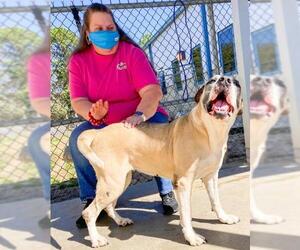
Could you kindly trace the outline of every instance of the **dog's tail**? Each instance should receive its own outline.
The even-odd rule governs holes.
[[[94,166],[100,167],[100,168],[104,166],[104,162],[98,157],[94,151],[91,146],[92,142],[94,139],[95,134],[95,130],[93,129],[89,130],[88,130],[81,133],[78,138],[77,143],[79,151],[88,159],[90,163]]]

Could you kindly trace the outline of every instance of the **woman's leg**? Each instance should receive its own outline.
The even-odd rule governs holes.
[[[160,195],[162,199],[162,203],[165,215],[170,215],[178,211],[178,204],[176,200],[173,192],[173,188],[171,180],[169,179],[159,177],[155,177]],[[165,115],[159,112],[156,112],[154,116],[150,118],[147,122],[154,123],[168,123],[168,116]]]
[[[43,125],[34,130],[31,134],[28,139],[28,146],[29,152],[39,172],[43,189],[44,198],[47,200],[51,199],[50,198],[50,156],[44,151],[43,151],[40,143],[42,136],[46,134],[47,132],[50,133],[50,123],[47,123]],[[50,146],[50,140],[49,142],[49,148]]]
[[[69,142],[70,151],[75,168],[77,176],[80,192],[80,198],[83,202],[89,199],[94,199],[97,180],[94,170],[92,166],[89,162],[82,154],[79,150],[77,144],[77,139],[82,132],[89,129],[100,129],[106,126],[105,125],[98,127],[94,127],[87,121],[82,123],[73,130],[70,137]]]
[[[92,126],[89,122],[85,121],[78,126],[73,130],[69,139],[69,145],[70,151],[75,168],[78,182],[79,186],[80,196],[81,201],[86,203],[84,208],[88,207],[94,198],[95,197],[95,193],[97,181],[94,169],[87,159],[85,158],[79,150],[77,144],[77,140],[79,136],[83,131],[91,129],[100,129],[106,126],[105,125],[97,127]],[[86,223],[82,216],[81,216],[76,220],[76,224],[78,228],[86,228]]]

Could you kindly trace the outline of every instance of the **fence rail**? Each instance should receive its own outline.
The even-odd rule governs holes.
[[[107,0],[109,1],[100,1],[102,0],[96,2],[101,3],[102,3],[106,5],[108,7],[112,9],[134,9],[147,8],[152,7],[150,8],[165,7],[173,7],[175,1],[171,1],[155,0],[151,1],[139,0],[133,2],[127,1],[129,2],[114,1],[114,2]],[[90,4],[84,5],[86,4],[77,5],[79,4],[73,5],[65,6],[64,2],[62,2],[62,6],[55,6],[53,1],[52,3],[51,12],[52,13],[54,13],[69,12],[72,7],[75,6],[79,11],[83,11]],[[186,6],[194,5],[199,4],[205,4],[212,3],[210,4],[221,3],[228,3],[231,1],[229,0],[191,0],[187,1],[184,1]],[[179,2],[176,3],[179,5]]]

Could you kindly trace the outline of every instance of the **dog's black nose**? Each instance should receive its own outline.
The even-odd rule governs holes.
[[[230,78],[228,77],[220,77],[218,83],[219,87],[229,87],[232,82]]]
[[[269,78],[264,78],[259,77],[255,78],[252,82],[252,85],[255,87],[262,88],[269,87],[267,86],[271,85],[272,80]]]
[[[230,86],[232,82],[230,78],[226,78],[226,82],[225,83],[226,87],[229,87]]]

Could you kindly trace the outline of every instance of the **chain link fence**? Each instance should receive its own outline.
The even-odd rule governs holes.
[[[183,6],[178,3],[174,6],[174,1],[144,1],[138,0],[125,2],[119,1],[96,1],[107,5],[111,8],[118,24],[124,31],[144,49],[155,68],[157,72],[164,95],[161,103],[168,111],[172,120],[189,112],[194,105],[194,95],[201,85],[213,75],[218,73],[232,75],[237,73],[235,54],[234,35],[232,22],[230,1],[185,1],[186,13]],[[68,58],[78,41],[83,12],[86,7],[83,3],[77,2],[68,3],[53,1],[51,9],[51,23],[52,85],[52,116],[51,139],[52,146],[51,167],[52,201],[60,200],[64,197],[71,197],[77,185],[75,172],[68,148],[68,140],[71,132],[82,120],[72,111],[69,97],[66,67]],[[241,116],[239,116],[230,133],[227,153],[224,166],[245,164],[246,160],[243,129]],[[151,180],[152,178],[142,174],[134,173],[133,183]],[[176,58],[178,51],[185,51],[186,60],[179,62]]]
[[[271,1],[253,1],[249,6],[251,50],[252,58],[252,74],[256,75],[271,76],[276,76],[281,78],[281,65],[278,47],[278,42],[276,35],[272,6]],[[275,161],[293,161],[293,149],[288,115],[282,116],[271,130],[269,134],[265,153],[260,163],[271,163]],[[300,3],[298,3],[298,8],[300,12]]]
[[[41,196],[41,187],[40,178],[36,167],[30,156],[28,148],[28,139],[32,132],[38,127],[44,124],[48,120],[38,115],[31,107],[28,95],[27,62],[30,56],[38,49],[42,42],[44,30],[44,25],[49,19],[49,12],[50,8],[46,6],[25,6],[23,5],[7,6],[3,4],[0,10],[0,52],[1,56],[0,63],[0,77],[1,81],[0,88],[0,180],[0,189],[1,197],[0,202],[7,202],[8,200],[25,199],[29,197]]]

